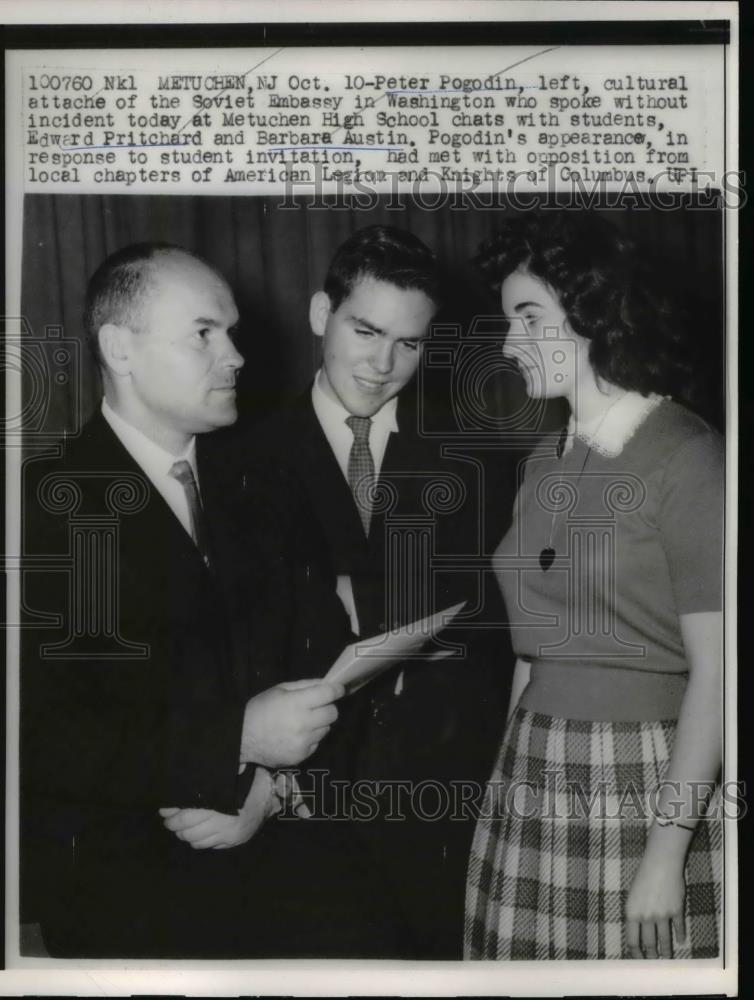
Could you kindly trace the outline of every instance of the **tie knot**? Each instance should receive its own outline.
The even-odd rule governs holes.
[[[175,461],[168,474],[184,486],[195,481],[192,466],[186,459]]]
[[[354,439],[357,443],[368,443],[372,421],[371,418],[355,416],[351,415],[346,419],[346,423],[353,433]]]

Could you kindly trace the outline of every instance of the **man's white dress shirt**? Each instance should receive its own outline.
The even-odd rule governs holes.
[[[196,461],[196,451],[195,438],[191,439],[185,451],[179,455],[173,455],[145,435],[113,410],[103,398],[102,415],[131,456],[166,502],[189,535],[193,538],[190,512],[187,498],[183,485],[170,474],[170,470],[178,460],[187,460],[191,466],[198,486],[199,483]]]

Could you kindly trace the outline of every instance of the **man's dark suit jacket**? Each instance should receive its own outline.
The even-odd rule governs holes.
[[[197,909],[210,888],[193,871],[206,861],[164,830],[157,811],[160,806],[199,807],[234,813],[242,793],[238,772],[246,677],[240,662],[234,665],[228,613],[219,583],[225,550],[219,532],[213,534],[213,570],[210,574],[190,537],[99,413],[56,459],[27,459],[24,478],[27,632],[22,661],[22,771],[26,832],[41,851],[32,857],[46,875],[41,914],[48,947],[63,954],[100,955],[191,953],[198,939],[187,933],[185,881],[194,875]],[[79,573],[50,571],[55,557],[69,563],[78,546]],[[212,515],[212,492],[200,471],[205,506]],[[58,625],[45,626],[39,615],[59,615]],[[107,527],[115,525],[115,545],[108,552]],[[108,559],[107,582],[93,567]],[[200,917],[195,913],[193,927],[201,938]],[[36,573],[33,559],[41,559],[44,567]]]
[[[164,829],[157,811],[161,806],[202,807],[233,814],[244,799],[254,768],[238,776],[243,713],[247,698],[287,675],[320,676],[331,659],[344,615],[335,598],[336,626],[328,616],[326,596],[318,598],[322,617],[297,650],[289,600],[291,562],[263,507],[258,508],[260,548],[255,549],[249,532],[235,533],[221,467],[214,467],[204,440],[198,439],[199,481],[210,531],[212,559],[208,570],[190,537],[99,413],[57,458],[28,458],[24,470],[25,636],[22,655],[22,732],[21,741],[23,882],[29,895],[35,888],[47,946],[54,954],[90,956],[201,956],[254,954],[254,920],[265,920],[251,858],[265,856],[255,837],[248,845],[228,851],[195,851]],[[90,566],[109,558],[109,582],[92,583]],[[118,537],[109,552],[104,537],[115,521]],[[81,576],[66,572],[76,548]]]
[[[465,645],[465,654],[439,662],[406,664],[402,692],[396,696],[397,668],[345,701],[337,736],[342,771],[353,781],[427,782],[443,788],[438,792],[428,788],[419,806],[426,814],[438,810],[440,819],[412,819],[410,797],[398,808],[407,818],[396,822],[384,819],[390,803],[382,797],[377,820],[355,823],[360,835],[366,840],[393,901],[393,918],[400,924],[404,955],[423,958],[460,957],[465,872],[473,826],[473,810],[459,789],[464,782],[480,791],[489,775],[503,724],[512,663],[502,606],[492,574],[487,571],[480,595],[478,577],[463,558],[495,549],[512,504],[512,480],[497,474],[494,484],[482,474],[478,463],[442,454],[441,444],[419,435],[415,394],[409,389],[402,394],[397,413],[399,432],[390,435],[380,474],[380,496],[387,499],[386,509],[374,514],[368,538],[364,534],[353,497],[313,409],[310,391],[252,431],[239,450],[245,489],[252,510],[257,497],[272,498],[294,542],[296,604],[309,619],[318,615],[317,600],[308,581],[347,575],[351,578],[362,637],[366,637],[466,599],[477,623],[489,628],[450,627],[442,638]],[[430,584],[421,577],[421,545],[430,545],[436,572]],[[400,568],[385,570],[400,535],[408,541]],[[371,815],[371,805],[361,815]]]

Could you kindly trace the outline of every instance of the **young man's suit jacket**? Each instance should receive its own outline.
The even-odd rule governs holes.
[[[390,434],[379,477],[378,506],[366,538],[349,488],[314,411],[310,391],[252,431],[240,449],[246,495],[252,510],[256,496],[270,497],[292,536],[298,608],[310,620],[318,618],[317,602],[308,585],[309,580],[349,576],[363,638],[464,600],[476,606],[474,619],[489,628],[450,627],[442,638],[465,645],[465,654],[439,662],[407,662],[401,680],[397,668],[345,701],[333,743],[339,744],[341,773],[351,780],[428,782],[443,786],[441,792],[426,791],[420,809],[444,813],[444,820],[420,822],[411,819],[409,799],[399,806],[407,820],[394,822],[383,819],[390,803],[380,798],[378,820],[355,823],[386,872],[384,878],[405,918],[407,949],[418,957],[460,957],[463,886],[473,821],[467,804],[464,821],[449,820],[462,783],[475,783],[479,791],[489,774],[503,722],[512,663],[502,606],[492,574],[486,571],[481,592],[474,566],[499,542],[512,501],[511,485],[501,473],[493,486],[474,462],[442,454],[441,443],[422,437],[417,428],[416,398],[410,389],[402,393],[397,413],[399,432]],[[422,575],[428,563],[421,546],[429,546],[436,572],[431,579]],[[388,568],[398,548],[404,554]],[[359,815],[370,815],[369,805]]]

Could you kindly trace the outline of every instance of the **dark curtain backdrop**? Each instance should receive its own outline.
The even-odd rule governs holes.
[[[305,388],[319,364],[319,342],[308,329],[308,299],[321,285],[331,254],[356,228],[375,223],[397,225],[415,233],[437,252],[447,273],[448,300],[441,318],[468,331],[474,315],[494,313],[496,306],[481,287],[469,262],[480,244],[510,212],[510,208],[458,208],[449,204],[431,211],[402,196],[403,207],[397,208],[386,198],[369,210],[315,206],[282,209],[280,197],[29,195],[24,203],[22,310],[38,363],[27,377],[25,392],[39,397],[39,371],[46,372],[43,405],[34,407],[33,421],[46,431],[75,431],[80,419],[86,419],[98,403],[100,391],[97,370],[82,341],[81,312],[87,280],[105,256],[128,244],[146,240],[170,241],[199,253],[224,274],[234,290],[242,319],[240,349],[247,359],[239,392],[242,424],[255,421],[284,397]],[[689,337],[701,351],[704,376],[703,413],[720,426],[723,409],[723,297],[722,218],[719,210],[627,210],[600,210],[654,252],[689,313]],[[502,414],[521,406],[521,385],[517,377],[503,376],[488,383],[486,406]],[[72,341],[60,354],[55,338]]]

